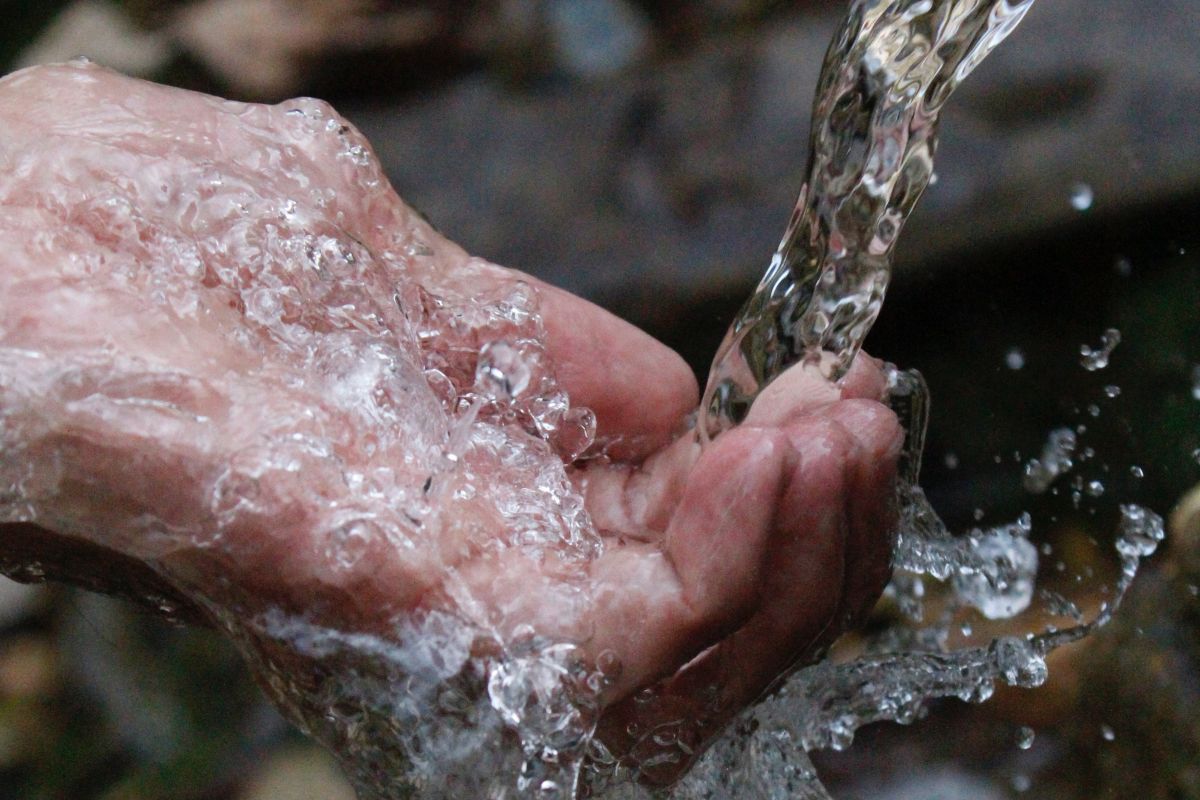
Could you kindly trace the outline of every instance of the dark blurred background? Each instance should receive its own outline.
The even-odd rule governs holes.
[[[1058,552],[1084,552],[1119,502],[1138,502],[1177,519],[1168,544],[1143,574],[1118,620],[1097,637],[1054,657],[1046,688],[1003,692],[983,707],[941,702],[915,727],[874,726],[848,752],[817,757],[839,799],[1200,798],[1200,495],[1188,493],[1200,478],[1200,6],[1193,0],[1044,0],[949,102],[934,183],[902,236],[892,294],[868,345],[872,352],[927,375],[934,410],[922,481],[952,528],[1005,521],[1028,509]],[[811,95],[824,50],[846,4],[840,0],[192,0],[4,0],[0,71],[84,55],[125,72],[239,99],[273,102],[301,93],[325,97],[368,135],[401,195],[472,252],[550,280],[601,303],[677,347],[701,376],[730,319],[767,265],[802,181]],[[57,587],[26,587],[0,578],[0,799],[334,800],[352,797],[328,758],[289,729],[255,690],[231,649],[213,635],[171,627],[138,608]],[[1021,490],[1022,465],[1063,425],[1088,427],[1080,446],[1095,451],[1056,498],[1031,498]],[[1110,326],[1123,334],[1108,369],[1092,373],[1079,366],[1080,345],[1096,346]],[[1063,513],[1074,480],[1106,486]]]

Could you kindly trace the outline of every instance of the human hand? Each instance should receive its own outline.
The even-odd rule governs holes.
[[[444,610],[502,649],[522,637],[572,644],[579,659],[607,670],[594,698],[600,740],[647,781],[672,781],[730,718],[792,665],[811,657],[867,611],[886,582],[900,429],[880,400],[885,386],[877,365],[863,357],[840,387],[800,368],[768,387],[743,425],[702,448],[686,425],[698,397],[692,374],[674,353],[601,309],[534,279],[469,257],[401,203],[380,173],[364,141],[326,106],[312,101],[248,107],[127,79],[79,65],[30,70],[0,81],[0,432],[0,478],[0,562],[38,560],[46,573],[105,589],[144,585],[228,629],[273,609],[325,627],[388,638],[403,621]],[[482,351],[499,372],[479,369]]]

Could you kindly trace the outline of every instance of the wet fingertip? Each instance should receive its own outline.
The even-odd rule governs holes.
[[[866,451],[879,458],[898,457],[903,441],[903,431],[894,412],[877,401],[861,398],[845,399],[830,411],[830,417],[846,429]]]
[[[791,367],[764,388],[752,405],[744,424],[781,427],[798,417],[834,403],[839,399],[841,390],[824,376],[817,364],[800,363]]]
[[[846,399],[865,399],[883,401],[887,394],[887,380],[883,371],[884,361],[861,352],[855,358],[849,370],[840,382],[841,398]]]

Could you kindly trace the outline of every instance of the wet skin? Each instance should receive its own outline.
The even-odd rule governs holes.
[[[328,143],[295,131],[297,106],[245,106],[131,80],[93,67],[38,68],[0,81],[0,426],[5,452],[1,486],[20,483],[31,507],[10,500],[0,535],[0,565],[17,576],[34,561],[46,576],[128,596],[168,598],[184,616],[204,620],[196,598],[243,612],[275,606],[350,630],[382,631],[406,614],[455,606],[445,583],[450,572],[485,607],[501,609],[503,631],[527,625],[548,638],[578,642],[587,659],[615,658],[621,666],[601,698],[600,736],[617,755],[644,759],[647,739],[627,733],[669,726],[693,754],[790,667],[811,658],[869,610],[887,580],[900,428],[886,407],[880,365],[863,355],[840,386],[828,385],[815,370],[794,369],[763,393],[745,423],[702,449],[687,425],[698,400],[695,379],[678,355],[613,314],[529,276],[469,257],[404,205],[369,160],[365,144],[326,107],[306,104],[339,129]],[[573,614],[555,614],[543,600],[559,569],[554,552],[533,559],[517,548],[482,556],[451,537],[502,535],[495,515],[480,505],[448,505],[440,511],[453,519],[407,551],[378,540],[354,566],[335,568],[323,555],[334,509],[368,507],[380,525],[411,530],[396,508],[374,505],[327,466],[330,459],[363,475],[386,466],[400,480],[424,481],[420,454],[434,436],[404,404],[438,407],[432,394],[372,385],[372,413],[334,382],[346,362],[320,354],[340,352],[355,364],[385,352],[390,364],[421,364],[422,349],[393,298],[414,287],[462,302],[496,296],[520,282],[534,288],[552,368],[574,404],[595,410],[604,456],[571,465],[569,474],[606,546],[586,567],[591,601]],[[358,249],[345,278],[260,270],[245,248],[266,230],[243,222],[298,196],[307,222]],[[296,451],[297,469],[276,471],[256,482],[253,510],[227,517],[212,498],[254,441],[276,454],[285,441],[319,434],[333,455]],[[285,298],[283,311],[255,307],[256,289],[269,285]],[[687,766],[684,757],[644,773],[648,781],[669,782]],[[232,210],[213,207],[232,184],[246,204]],[[472,335],[449,327],[433,338],[451,341]],[[205,205],[212,175],[222,187]]]

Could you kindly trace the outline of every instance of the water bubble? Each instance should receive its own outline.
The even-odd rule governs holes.
[[[1114,264],[1114,270],[1120,277],[1128,277],[1132,274],[1133,266],[1131,260],[1122,256],[1115,259]]]
[[[1102,335],[1102,342],[1098,349],[1094,349],[1085,344],[1080,346],[1081,364],[1087,371],[1096,371],[1107,367],[1112,353],[1121,341],[1121,335],[1118,329],[1109,328]]]
[[[1087,483],[1086,490],[1088,495],[1094,498],[1102,496],[1104,494],[1105,488],[1102,482],[1098,480],[1092,480]]]
[[[1094,200],[1094,192],[1090,185],[1081,182],[1073,185],[1070,191],[1070,202],[1072,207],[1078,211],[1087,211],[1092,207]]]
[[[1193,451],[1191,455],[1193,460],[1200,464],[1200,448],[1198,448]]]
[[[1102,737],[1105,741],[1110,742],[1114,741],[1116,737],[1114,729],[1110,726],[1106,724],[1102,724],[1100,728]]]
[[[1191,390],[1192,397],[1200,402],[1200,363],[1192,367],[1191,379],[1192,383]]]
[[[947,452],[944,457],[944,463],[947,469],[954,470],[958,468],[959,464],[959,458],[955,452]]]
[[[510,342],[501,340],[487,343],[481,348],[475,374],[475,386],[480,393],[494,401],[502,403],[510,402],[524,393],[529,387],[532,376],[531,366],[525,358],[521,348]]]
[[[1030,726],[1021,726],[1017,732],[1016,743],[1018,748],[1022,750],[1027,750],[1031,748],[1035,740],[1036,736],[1035,732]]]
[[[382,537],[383,533],[375,523],[365,520],[355,520],[340,527],[330,533],[325,550],[325,557],[328,562],[343,570],[348,570],[354,567],[370,549],[371,544]]]
[[[1113,400],[1121,394],[1121,388],[1116,385],[1106,385],[1103,390],[1106,397]]]
[[[577,460],[595,441],[597,422],[594,412],[586,407],[570,408],[564,415],[553,434],[551,441],[557,453],[568,463]]]
[[[1006,366],[1011,370],[1016,371],[1022,369],[1026,363],[1026,358],[1024,353],[1020,348],[1013,347],[1006,352],[1005,359]]]
[[[1027,774],[1019,773],[1012,776],[1011,783],[1015,792],[1022,793],[1028,792],[1032,785],[1032,779]]]

